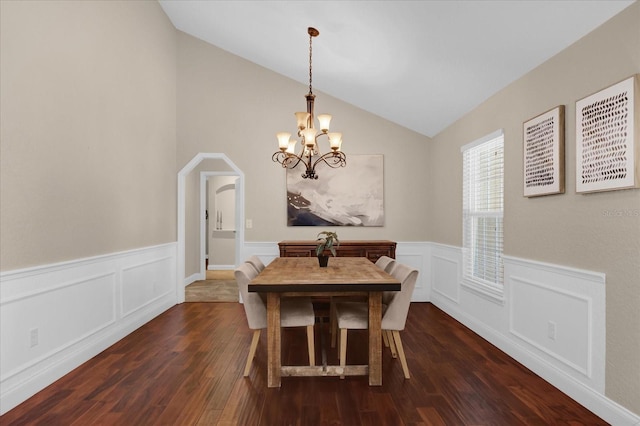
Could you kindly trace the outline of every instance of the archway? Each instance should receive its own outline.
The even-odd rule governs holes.
[[[204,160],[221,160],[224,164],[226,170],[210,170],[210,172],[223,171],[227,174],[238,175],[238,181],[236,190],[237,204],[237,220],[238,224],[236,232],[235,259],[240,259],[244,249],[244,175],[240,169],[224,154],[218,153],[198,153],[189,163],[182,168],[178,174],[178,188],[177,235],[178,239],[177,254],[176,283],[176,299],[177,303],[183,303],[185,299],[185,277],[186,227],[186,177],[200,165]],[[218,167],[211,167],[215,169]]]

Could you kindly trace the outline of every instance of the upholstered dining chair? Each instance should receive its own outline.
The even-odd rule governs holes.
[[[395,265],[396,261],[396,260],[388,256],[382,256],[379,257],[375,264],[389,274]]]
[[[335,315],[335,302],[332,298],[330,309],[330,320],[331,342],[331,347],[334,348],[336,344],[337,325]],[[384,255],[379,257],[375,263],[375,265],[384,270],[385,272],[390,274],[396,264],[396,260],[388,256]],[[397,292],[386,291],[388,292],[383,292],[382,301],[383,305],[388,304],[395,294]],[[384,342],[385,346],[389,347],[389,341],[386,333],[383,333]]]
[[[376,262],[375,264],[382,269],[387,273],[391,274],[396,264],[396,260],[390,257],[386,256],[381,256]],[[387,292],[383,292],[382,301],[383,304],[388,304],[395,294],[396,292],[385,291]],[[387,343],[386,334],[385,335],[385,343]]]
[[[405,378],[409,379],[410,375],[399,332],[404,330],[411,299],[418,276],[418,271],[406,265],[397,262],[391,274],[401,282],[401,290],[395,294],[388,304],[383,304],[382,332],[387,334],[392,354],[396,358],[396,350],[401,362]],[[337,302],[335,308],[337,325],[340,330],[339,344],[340,350],[340,366],[344,367],[346,363],[347,333],[349,329],[368,329],[368,304],[361,302]]]
[[[248,291],[248,283],[258,275],[253,266],[246,262],[234,269],[234,275],[241,293],[245,312],[249,328],[254,330],[252,341],[244,370],[244,377],[248,376],[260,337],[261,330],[267,328],[267,322],[266,305],[258,293]],[[315,317],[312,302],[308,299],[298,299],[281,299],[281,327],[306,327],[309,358],[309,365],[314,367],[315,363],[314,329]]]
[[[245,261],[251,264],[256,270],[259,274],[265,268],[264,264],[258,256],[254,255],[252,255]]]

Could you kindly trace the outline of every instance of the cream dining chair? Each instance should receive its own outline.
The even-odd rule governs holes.
[[[387,334],[393,358],[397,355],[400,359],[405,378],[410,379],[409,371],[399,332],[404,330],[412,296],[418,276],[418,271],[398,262],[391,273],[401,284],[401,290],[392,297],[388,304],[383,304],[382,332]],[[346,363],[347,333],[348,329],[368,329],[368,304],[361,302],[337,302],[335,309],[337,325],[340,330],[339,344],[340,350],[340,366],[344,367]]]
[[[259,274],[265,267],[265,265],[258,256],[254,255],[252,255],[245,261],[251,264],[256,270]]]
[[[336,344],[337,324],[335,314],[335,301],[332,297],[330,309],[330,320],[331,342],[331,347],[334,348]],[[396,264],[396,260],[388,256],[383,255],[379,257],[375,263],[376,266],[390,274]],[[387,291],[383,293],[382,301],[383,305],[388,303],[396,292]],[[389,348],[389,341],[387,337],[387,333],[383,333],[384,345]]]
[[[396,260],[388,256],[384,256],[379,257],[375,264],[377,266],[384,270],[385,272],[390,273],[394,266],[395,266]]]
[[[396,264],[396,260],[390,257],[386,256],[381,256],[376,262],[375,264],[382,269],[387,273],[392,274],[393,269],[394,269]],[[396,292],[387,291],[383,292],[382,301],[383,304],[388,304],[395,294]],[[385,335],[385,345],[387,342],[385,333]]]
[[[248,324],[250,329],[254,330],[252,341],[244,370],[244,377],[248,376],[260,337],[261,330],[267,328],[266,305],[258,293],[248,291],[248,283],[258,275],[253,266],[246,262],[235,269],[234,275],[239,287]],[[281,299],[281,327],[306,327],[309,358],[309,366],[315,366],[314,328],[315,318],[313,306],[309,299]]]

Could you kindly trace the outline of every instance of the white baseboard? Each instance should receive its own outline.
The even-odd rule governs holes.
[[[0,415],[10,410],[169,308],[176,304],[176,244],[168,244],[61,263],[0,273],[0,330],[2,367],[0,373]]]
[[[208,265],[207,270],[212,270],[210,271],[219,270],[233,270],[235,269],[235,265]]]
[[[204,277],[203,274],[199,273],[195,273],[185,278],[184,281],[184,285],[185,287],[191,284],[196,281],[205,279],[205,275]]]

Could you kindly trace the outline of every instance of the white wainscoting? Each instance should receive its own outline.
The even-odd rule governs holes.
[[[430,263],[432,260],[430,254],[431,247],[430,244],[421,242],[398,242],[396,249],[396,260],[419,271],[418,277],[412,298],[412,302],[426,302],[430,301],[431,295],[431,289],[429,273],[427,273],[431,270]]]
[[[0,413],[6,412],[177,303],[176,286],[176,243],[164,245],[0,274]],[[461,286],[462,252],[460,247],[424,242],[397,242],[396,259],[416,268],[421,272],[412,301],[429,301],[514,358],[611,424],[630,425],[640,423],[639,417],[604,396],[605,340],[605,278],[603,274],[509,257],[505,257],[505,304],[497,304]],[[257,254],[266,265],[279,255],[278,242],[245,242],[239,261]],[[549,322],[555,325],[555,339],[549,339]],[[32,346],[32,333],[37,333],[38,345]]]
[[[2,273],[0,279],[0,414],[3,414],[166,310],[176,304],[176,243],[162,245],[90,258]]]
[[[462,286],[462,248],[431,243],[430,275],[431,302],[565,393],[610,423],[617,425],[635,425],[640,423],[640,417],[604,396],[606,341],[605,275],[600,273],[505,256],[504,260],[505,304],[496,303]]]

